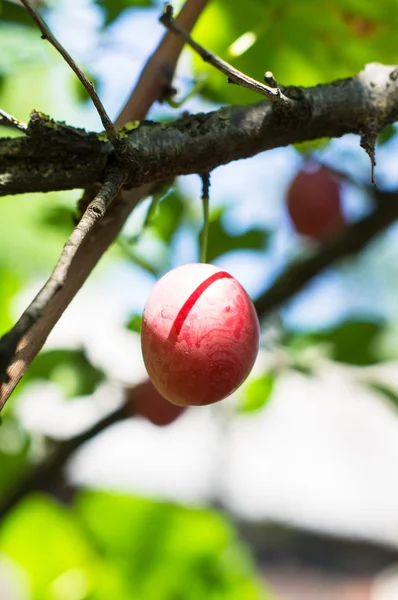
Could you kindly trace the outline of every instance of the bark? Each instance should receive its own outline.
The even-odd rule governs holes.
[[[266,150],[323,137],[339,137],[348,133],[355,133],[361,136],[362,144],[368,152],[380,130],[398,119],[398,67],[371,63],[355,77],[307,88],[284,88],[284,94],[297,101],[287,110],[265,101],[245,106],[229,106],[210,113],[184,116],[171,123],[166,124],[144,121],[124,137],[124,146],[117,154],[109,142],[101,141],[97,134],[57,123],[36,112],[32,114],[27,137],[0,140],[0,195],[90,187],[94,183],[103,182],[106,171],[112,161],[119,160],[129,165],[128,187],[134,187],[187,174],[209,172],[219,166],[240,159],[247,158]]]

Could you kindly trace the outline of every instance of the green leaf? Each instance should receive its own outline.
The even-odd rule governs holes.
[[[380,322],[353,320],[345,321],[334,327],[318,332],[293,333],[287,336],[286,343],[287,345],[296,349],[304,349],[314,344],[324,343],[328,345],[330,351],[329,355],[336,361],[355,365],[368,365],[380,362],[381,358],[378,354],[378,349],[377,345],[378,339],[384,328],[384,324]]]
[[[15,277],[30,282],[34,272],[35,277],[47,276],[58,258],[66,237],[70,234],[73,227],[71,220],[71,210],[65,210],[65,193],[51,193],[45,194],[28,194],[21,196],[7,196],[2,198],[1,207],[0,232],[0,264],[14,273]],[[52,221],[51,228],[48,227],[47,217]],[[60,220],[58,225],[54,224],[58,214]]]
[[[392,404],[395,409],[398,409],[398,393],[393,390],[388,386],[380,382],[375,381],[369,383],[368,386],[370,389],[381,395],[385,398]]]
[[[34,600],[66,598],[76,600],[108,600],[113,597],[122,600],[201,600],[208,598],[223,600],[271,600],[263,584],[255,573],[253,563],[245,547],[240,543],[231,524],[214,512],[193,509],[126,496],[96,492],[85,492],[77,497],[73,508],[62,506],[51,499],[36,495],[24,500],[0,524],[0,546],[3,554],[9,557],[23,568],[31,588],[29,596]]]
[[[23,568],[31,589],[29,596],[33,600],[49,600],[62,599],[81,600],[85,599],[106,600],[113,598],[120,600],[130,600],[132,592],[127,578],[123,578],[117,566],[99,556],[71,511],[48,498],[37,496],[32,496],[23,502],[1,523],[0,542],[2,553],[12,559]]]
[[[76,97],[79,103],[91,102],[91,98],[86,89],[76,76],[73,80],[73,85]],[[89,72],[80,65],[89,81],[94,85],[95,89],[98,93],[99,84],[99,80],[96,76]]]
[[[38,216],[40,224],[49,229],[56,231],[62,235],[67,239],[73,231],[74,223],[75,211],[70,207],[61,204],[57,206],[49,206],[43,207],[39,217]]]
[[[387,143],[394,136],[396,132],[396,128],[392,125],[388,125],[390,126],[385,127],[378,137],[376,142],[380,145],[383,145]]]
[[[15,275],[11,266],[4,266],[0,264],[0,336],[12,326],[13,322],[11,315],[11,311],[12,301],[14,296],[20,288],[21,284],[20,280]]]
[[[313,2],[277,1],[248,0],[244,2],[231,2],[227,0],[214,0],[209,5],[195,28],[194,37],[204,47],[229,62],[236,68],[262,82],[264,71],[270,70],[282,85],[312,85],[354,75],[362,69],[364,65],[375,60],[388,64],[395,64],[394,36],[398,26],[398,14],[393,0],[383,2],[339,0],[329,3],[320,3],[315,11]],[[227,84],[226,77],[194,54],[195,71],[206,74],[207,82],[201,93],[206,97],[221,103],[241,104],[261,100],[261,96],[237,86]]]
[[[221,217],[225,209],[221,208],[212,214],[209,228],[208,241],[207,261],[211,262],[219,256],[230,251],[247,249],[252,250],[261,250],[265,249],[269,239],[269,232],[259,228],[253,228],[244,233],[236,235],[231,235],[225,228],[222,222]]]
[[[182,222],[185,211],[185,206],[180,194],[176,190],[172,190],[170,193],[166,193],[157,205],[155,211],[151,214],[149,222],[149,229],[155,233],[159,239],[168,244],[169,244]]]
[[[134,313],[134,314],[130,316],[129,320],[126,326],[128,330],[130,330],[137,333],[140,333],[142,324],[142,315],[140,314]]]
[[[212,597],[218,600],[259,600],[265,597],[254,575],[250,557],[236,538],[233,529],[224,519],[212,512],[185,508],[165,503],[161,503],[119,495],[90,492],[78,497],[77,508],[85,527],[103,555],[116,561],[134,584],[134,598],[145,600],[163,600],[167,598],[182,600],[201,600]]]
[[[10,22],[5,22],[5,18],[7,13],[6,9],[11,3],[5,1],[4,6],[3,14],[0,21],[0,72],[6,75],[15,76],[19,76],[19,73],[15,71],[23,66],[32,68],[40,63],[42,64],[48,60],[48,47],[43,43],[38,34],[37,27],[27,13],[24,8],[13,5],[16,11],[21,10],[21,14],[25,14],[30,26],[33,22],[34,29],[28,28],[19,24]],[[28,99],[29,98],[25,98],[25,103]],[[14,115],[16,110],[13,108]]]
[[[319,138],[316,140],[308,141],[296,144],[294,144],[294,148],[301,154],[305,156],[314,153],[315,151],[319,151],[324,150],[330,141],[330,138]]]
[[[239,406],[239,411],[245,413],[251,413],[263,408],[271,398],[274,386],[275,378],[274,374],[268,373],[259,378],[249,380],[242,392],[242,401]]]
[[[49,350],[39,354],[32,363],[25,377],[26,380],[39,379],[50,380],[60,385],[63,390],[65,397],[69,398],[80,395],[88,395],[92,393],[104,377],[103,373],[89,362],[83,350]]]
[[[90,558],[90,553],[77,527],[73,523],[66,510],[49,500],[47,501],[43,498],[32,498],[7,519],[1,530],[0,536],[2,552],[13,558],[27,570],[32,582],[32,586],[36,593],[36,598],[43,597],[48,583],[67,570],[77,567],[87,562]],[[51,552],[46,551],[45,548],[51,548]]]
[[[19,481],[22,475],[25,473],[28,466],[28,455],[30,447],[30,438],[27,434],[12,417],[5,417],[1,423],[0,434],[0,462],[1,466],[0,473],[0,500],[7,497],[9,492]]]
[[[37,29],[37,26],[26,10],[22,5],[9,0],[0,0],[0,16],[2,21],[14,22],[15,23]]]
[[[342,323],[334,329],[316,336],[317,340],[330,342],[333,346],[333,356],[336,361],[358,365],[367,365],[379,362],[376,345],[377,339],[383,328],[383,324],[366,321],[357,321],[353,320]]]
[[[126,9],[136,7],[150,7],[155,4],[153,0],[95,0],[98,5],[102,7],[105,11],[105,24],[108,25],[118,18],[122,12]]]

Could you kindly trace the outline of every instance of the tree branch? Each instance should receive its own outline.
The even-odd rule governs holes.
[[[116,127],[120,129],[127,121],[143,120],[153,103],[157,101],[162,101],[164,97],[168,95],[172,86],[172,81],[178,60],[185,41],[180,37],[166,33],[156,49],[145,65],[138,82],[116,121]],[[207,4],[209,0],[187,0],[176,18],[177,23],[187,31],[191,31]]]
[[[59,259],[50,277],[42,289],[23,313],[12,329],[0,339],[0,411],[9,397],[8,389],[13,388],[13,368],[7,374],[7,369],[11,362],[18,346],[23,338],[41,318],[51,303],[66,283],[70,268],[77,253],[97,223],[104,217],[108,207],[119,191],[126,180],[126,174],[117,167],[107,173],[105,181],[100,190],[88,207],[66,243]]]
[[[293,106],[296,101],[285,96],[281,91],[271,73],[267,72],[265,76],[266,81],[272,81],[272,86],[262,84],[254,79],[241,72],[198,44],[173,18],[173,10],[171,4],[166,4],[163,15],[160,17],[160,21],[168,30],[177,34],[205,61],[227,76],[228,83],[232,83],[251,90],[264,96],[283,108],[289,108]]]
[[[41,17],[31,5],[30,0],[20,0],[42,33],[42,38],[48,40],[61,55],[77,76],[83,85],[97,110],[109,139],[115,147],[119,141],[119,137],[113,124],[108,115],[96,91],[93,83],[89,81],[70,55],[55,37]]]
[[[309,88],[294,88],[289,92],[301,98],[290,112],[275,111],[273,105],[263,102],[251,105],[225,107],[210,113],[185,116],[169,124],[161,124],[145,121],[127,135],[128,146],[132,159],[129,165],[128,185],[135,187],[185,174],[209,172],[218,166],[235,160],[249,157],[269,149],[325,137],[339,137],[348,133],[363,134],[370,113],[379,130],[398,120],[398,80],[390,78],[396,67],[371,63],[355,77]],[[29,123],[30,134],[25,138],[0,140],[0,195],[37,191],[45,191],[86,187],[103,179],[106,162],[113,159],[113,149],[108,143],[100,143],[95,134],[82,132],[69,127],[66,140],[65,126],[40,127]],[[81,169],[81,163],[86,164],[88,154],[90,159],[87,169]]]
[[[9,127],[15,129],[24,133],[27,133],[28,128],[27,124],[17,119],[5,111],[0,108],[0,125]]]
[[[310,256],[295,262],[288,266],[269,288],[256,300],[255,307],[259,316],[263,317],[275,310],[303,289],[308,282],[318,275],[326,268],[340,260],[350,256],[360,251],[371,241],[386,228],[398,219],[398,192],[382,192],[375,189],[374,193],[377,206],[373,212],[362,219],[344,228],[324,243]]]
[[[58,479],[68,460],[75,451],[88,441],[115,423],[132,415],[130,410],[125,403],[124,405],[101,419],[88,429],[69,439],[61,442],[55,440],[53,450],[45,460],[40,464],[32,469],[19,483],[16,487],[0,506],[0,520],[6,516],[24,497],[33,492],[50,490]]]
[[[147,185],[131,191],[120,194],[117,202],[111,203],[104,218],[93,228],[78,249],[69,267],[66,283],[49,302],[43,315],[20,341],[8,371],[10,378],[7,383],[3,383],[1,391],[4,397],[9,397],[33,359],[41,349],[53,327],[72,300],[104,253],[115,240],[132,210],[142,197],[150,193],[151,187]],[[89,147],[95,152],[88,151],[86,135],[81,130],[62,126],[56,128],[46,126],[46,121],[43,128],[38,127],[39,130],[46,130],[52,141],[51,148],[55,155],[63,150],[70,159],[76,146],[80,149],[72,160],[79,163],[80,185],[75,184],[62,189],[71,189],[77,187],[88,188],[100,181],[104,181],[107,159],[113,160],[107,143],[100,143],[95,133],[90,135]],[[166,35],[143,71],[136,87],[137,90],[146,90],[147,97],[145,106],[149,107],[157,98],[158,84],[158,71],[151,68],[157,61],[157,53],[161,64],[167,64],[173,74],[182,46],[181,41],[169,43],[171,33]],[[181,11],[181,23],[190,29],[195,23],[208,0],[187,0]],[[26,160],[35,173],[34,177],[44,177],[59,170],[58,175],[68,179],[68,169],[61,171],[65,164],[55,162],[47,172],[38,173],[35,169],[37,162],[31,156]],[[10,158],[20,151],[28,155],[31,150],[30,145],[20,144],[16,152],[16,147],[8,144],[13,140],[0,140],[0,156],[4,155],[1,149],[7,147],[6,155]],[[138,97],[133,93],[128,106],[132,120],[137,119],[139,110]],[[2,176],[1,171],[5,161],[1,159],[0,164],[0,187],[10,181],[12,175],[5,166]],[[49,155],[48,138],[42,146],[41,155]],[[30,139],[43,140],[40,135],[34,135],[32,130]],[[119,125],[123,125],[126,115],[119,117]],[[64,146],[64,134],[67,129],[68,143]],[[83,176],[84,171],[92,173],[90,177]]]

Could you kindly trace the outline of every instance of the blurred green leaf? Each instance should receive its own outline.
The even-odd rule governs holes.
[[[161,240],[167,244],[170,242],[182,222],[185,210],[183,201],[177,190],[171,190],[171,192],[164,195],[157,206],[155,212],[151,216],[149,223],[150,228]]]
[[[22,5],[12,1],[8,0],[0,0],[0,17],[2,21],[13,22],[22,25],[26,25],[37,29],[37,26],[26,10]]]
[[[252,561],[245,547],[239,542],[231,525],[214,512],[190,509],[178,506],[125,496],[95,492],[86,492],[77,497],[74,509],[63,507],[54,501],[39,495],[32,496],[21,503],[0,524],[0,544],[3,554],[13,559],[27,572],[31,586],[31,600],[108,600],[112,598],[123,600],[200,600],[206,598],[217,600],[270,600],[259,577],[255,574]]]
[[[71,569],[80,567],[87,564],[90,559],[90,553],[78,528],[71,520],[67,512],[55,503],[43,498],[31,498],[6,520],[0,531],[1,551],[13,558],[23,566],[29,574],[31,580],[35,598],[45,598],[49,591],[48,587],[56,578]]]
[[[136,7],[149,7],[155,4],[153,0],[95,0],[95,2],[105,10],[105,24],[108,25],[118,18],[122,12],[126,9]]]
[[[135,314],[131,315],[127,324],[126,327],[130,330],[137,333],[140,333],[141,329],[142,321],[142,316],[141,314],[133,313]]]
[[[128,578],[123,579],[117,566],[104,560],[99,556],[71,511],[51,500],[40,496],[32,496],[21,504],[1,523],[0,534],[0,544],[3,554],[13,559],[23,567],[29,579],[32,600],[108,600],[113,597],[122,600],[130,600],[132,596]]]
[[[381,359],[378,354],[377,341],[385,326],[384,323],[378,322],[355,320],[345,321],[332,328],[317,332],[292,333],[287,336],[285,342],[288,346],[303,350],[315,344],[323,343],[328,344],[330,351],[330,357],[337,361],[355,365],[368,365],[380,362]]]
[[[259,228],[254,228],[244,233],[236,235],[232,235],[225,229],[221,218],[225,209],[222,208],[212,213],[209,228],[208,242],[207,261],[211,262],[219,256],[225,253],[236,250],[261,250],[265,249],[269,239],[269,232]]]
[[[6,78],[0,73],[0,94],[1,94],[4,88]],[[9,136],[9,132],[7,130],[7,137]]]
[[[385,398],[392,404],[395,409],[398,409],[398,393],[393,390],[388,386],[383,383],[376,381],[368,383],[368,387],[372,390],[383,396]]]
[[[7,7],[12,3],[6,2],[4,5],[4,10],[0,22],[0,73],[7,75],[15,75],[15,70],[24,65],[28,65],[32,67],[34,63],[43,64],[48,58],[48,49],[41,39],[36,26],[32,29],[22,25],[5,21],[6,5]],[[26,14],[30,26],[33,22],[31,19],[23,8],[21,14]],[[18,13],[18,7],[14,4],[15,9]]]
[[[79,103],[91,102],[91,99],[86,89],[77,77],[73,78],[73,83],[75,94],[77,99]],[[89,72],[80,65],[89,81],[94,85],[95,89],[98,94],[99,88],[99,80],[96,76]]]
[[[242,401],[239,405],[239,411],[245,413],[252,413],[264,407],[271,398],[274,386],[275,379],[275,375],[271,373],[268,373],[259,378],[249,380],[242,390]]]
[[[381,133],[379,135],[377,139],[377,143],[380,145],[383,145],[389,141],[394,136],[396,132],[396,128],[392,125],[388,125],[390,126],[385,127]]]
[[[277,0],[248,0],[244,3],[225,0],[214,0],[209,5],[195,28],[194,38],[207,49],[231,63],[239,70],[261,81],[265,71],[269,70],[273,72],[278,82],[284,85],[313,85],[356,74],[368,63],[376,60],[386,64],[395,64],[394,38],[398,23],[398,16],[394,0],[376,3],[371,0],[358,1],[344,0],[319,4],[315,12],[313,0],[298,2],[291,0],[281,3]],[[227,85],[226,77],[194,54],[194,64],[197,71],[206,73],[207,81],[201,93],[207,98],[222,103],[240,104],[260,100],[259,96],[238,86]]]
[[[93,540],[95,540],[104,556],[115,558],[134,583],[134,598],[146,600],[202,600],[207,597],[219,600],[258,600],[265,597],[253,573],[253,568],[248,554],[237,540],[231,526],[217,515],[208,511],[187,509],[182,507],[123,496],[92,492],[81,495],[77,504],[78,511]]]
[[[17,291],[19,290],[21,283],[14,273],[12,267],[3,266],[0,262],[0,336],[12,326],[11,309],[12,300]]]
[[[345,322],[333,329],[315,336],[316,340],[330,342],[333,347],[333,356],[336,361],[358,365],[367,365],[376,363],[380,360],[377,355],[376,341],[383,328],[383,324],[366,321],[356,321],[355,320]]]
[[[49,205],[42,208],[39,217],[40,224],[47,228],[54,230],[58,232],[67,239],[70,235],[74,227],[74,220],[75,212],[71,206],[66,206],[61,204],[55,206]]]
[[[18,482],[22,475],[26,471],[28,464],[28,455],[30,447],[30,437],[21,427],[14,418],[8,416],[3,418],[0,429],[0,500],[6,497],[12,487]]]
[[[315,151],[319,151],[324,150],[329,142],[329,138],[318,138],[320,139],[299,143],[293,145],[296,150],[301,154],[305,156],[314,153]]]
[[[80,395],[88,395],[92,393],[104,377],[103,373],[89,362],[85,353],[83,350],[68,350],[51,350],[40,353],[33,361],[25,377],[26,380],[39,379],[50,380],[60,385],[63,390],[65,397],[69,398]]]
[[[32,194],[9,196],[3,197],[1,201],[0,240],[0,264],[11,271],[28,285],[33,280],[48,276],[60,254],[67,235],[69,235],[73,227],[69,210],[65,210],[65,193],[50,193],[46,194]],[[47,220],[53,221],[50,228]],[[57,214],[60,220],[56,226]]]
[[[14,23],[22,25],[26,25],[36,29],[37,32],[37,26],[23,5],[17,2],[10,0],[0,0],[0,17],[2,21],[14,22]],[[34,3],[35,8],[41,8],[48,4],[45,0],[41,0]]]

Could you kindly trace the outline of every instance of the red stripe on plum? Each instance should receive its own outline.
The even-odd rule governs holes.
[[[188,298],[177,315],[172,325],[168,338],[177,338],[185,321],[194,305],[202,294],[216,281],[225,278],[233,278],[230,274],[224,271],[220,271],[209,277],[200,284]]]

